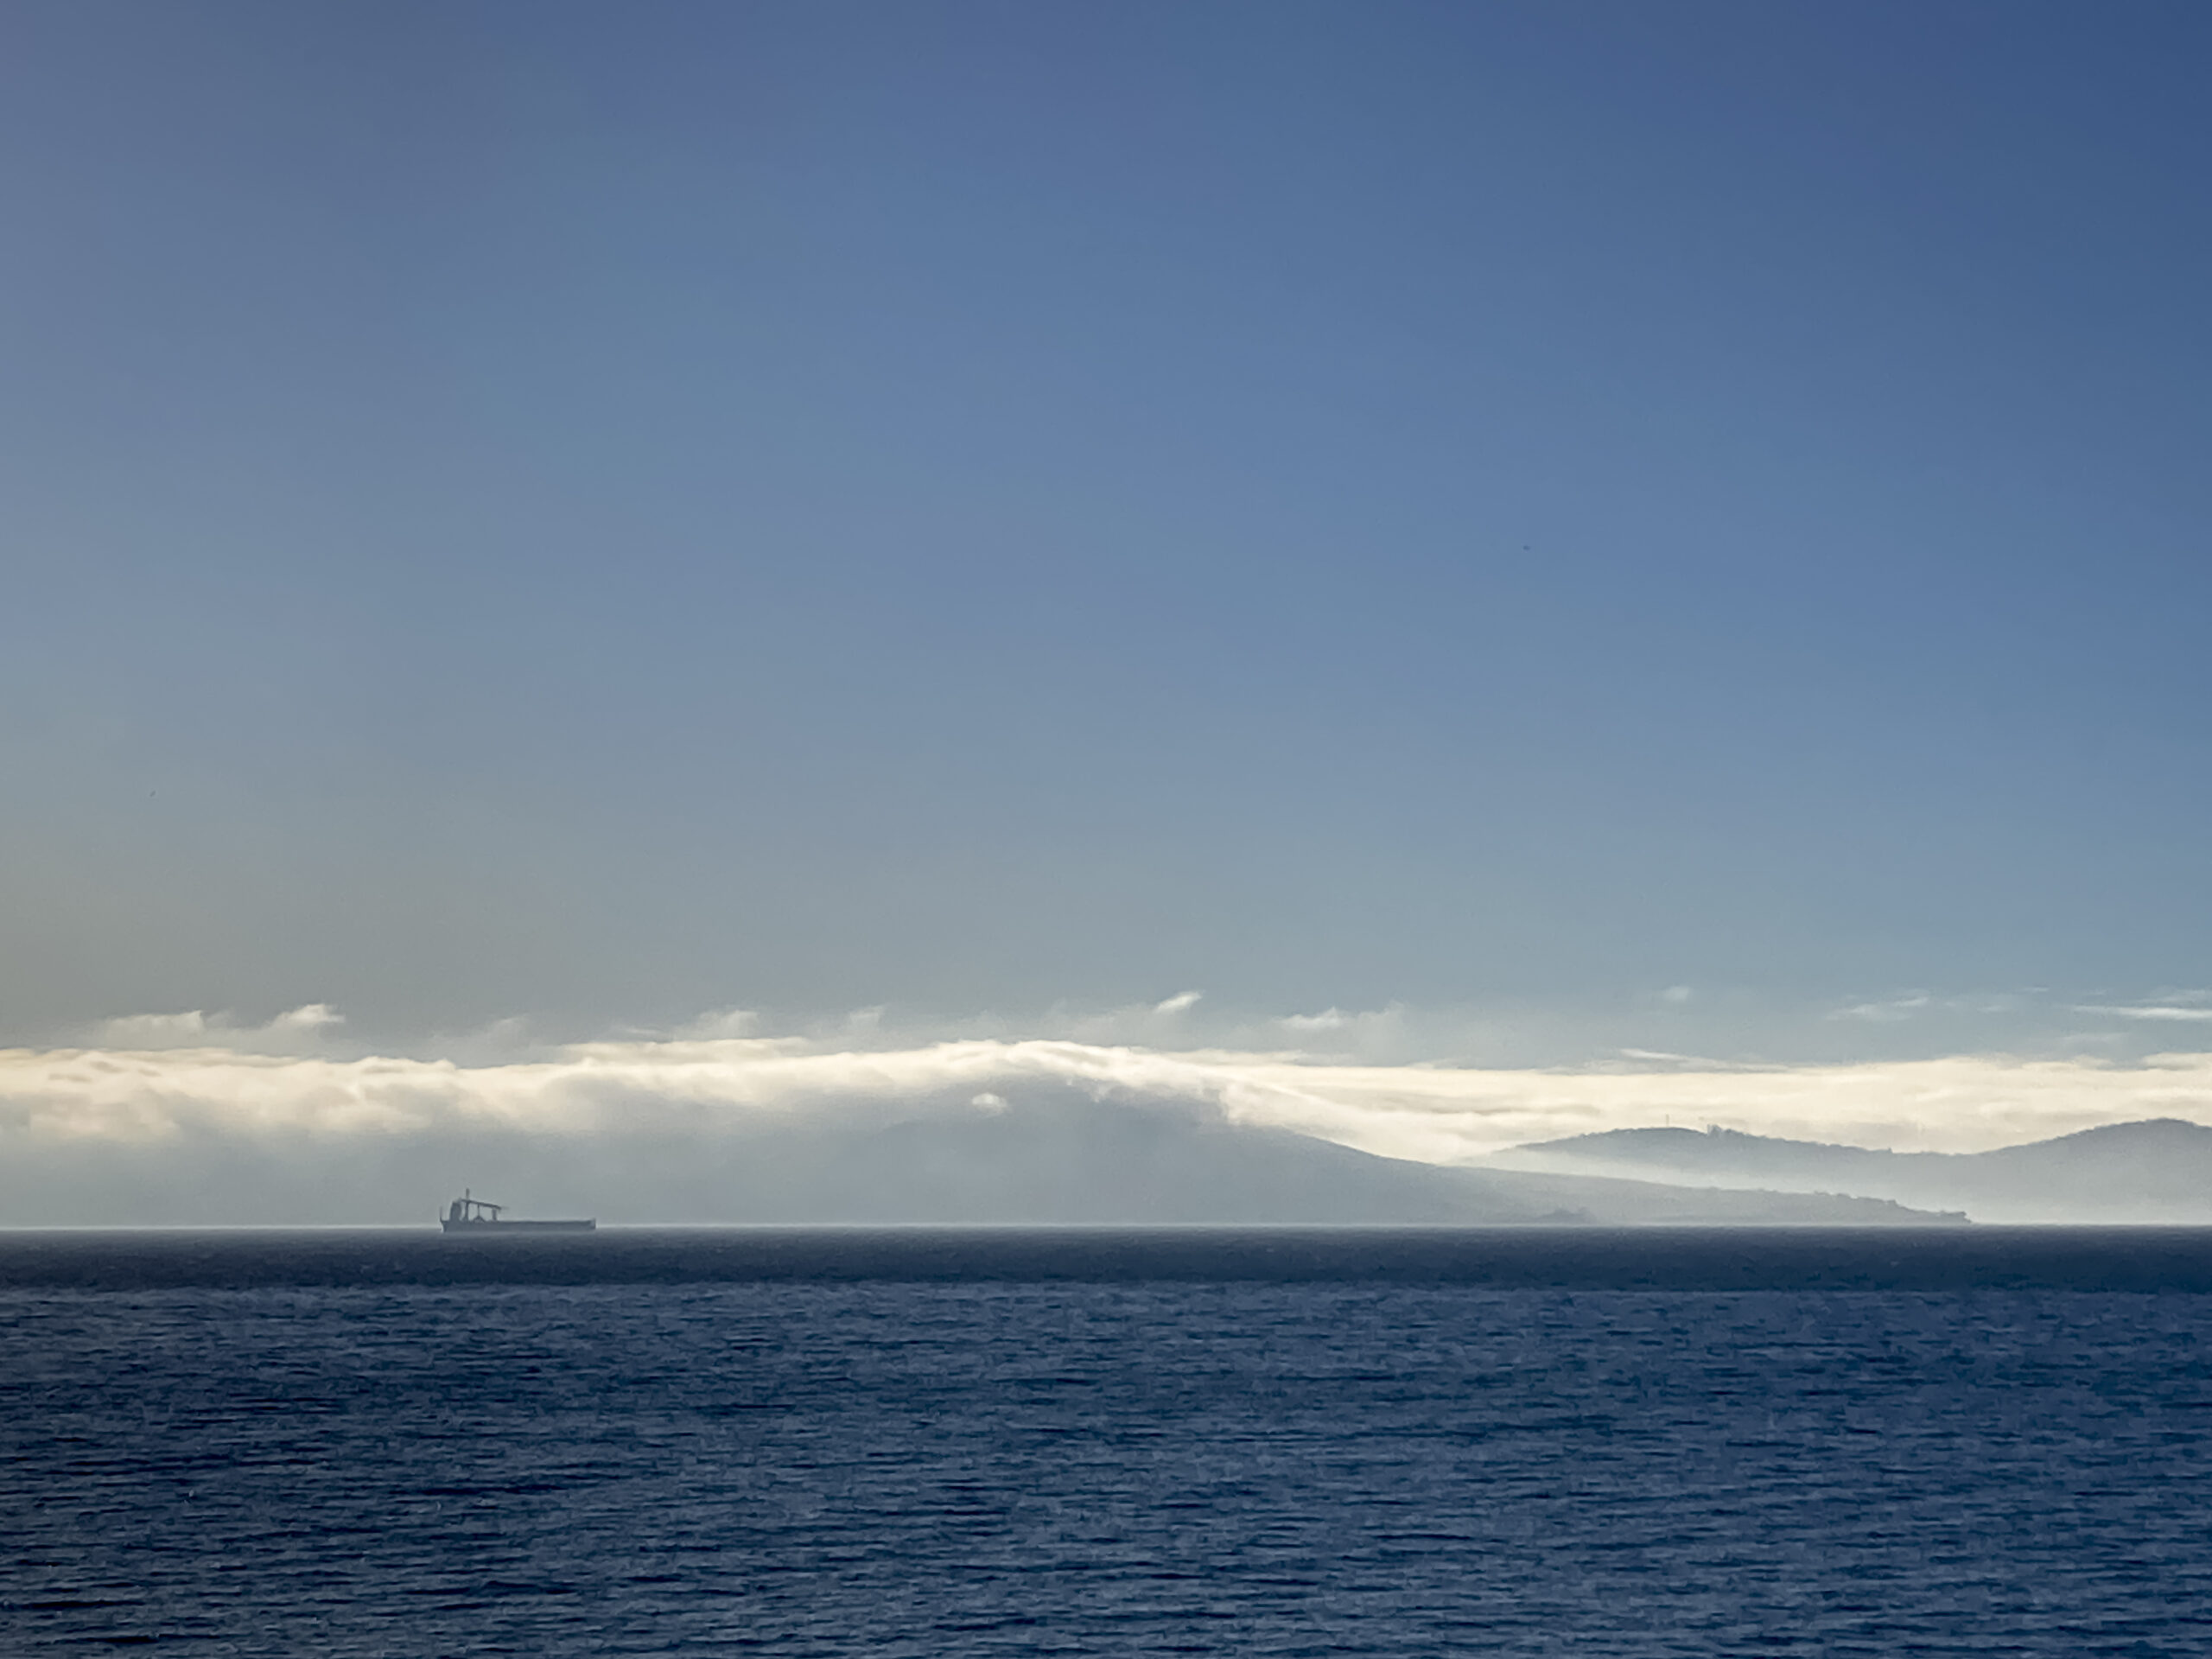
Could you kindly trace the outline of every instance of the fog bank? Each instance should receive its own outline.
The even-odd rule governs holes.
[[[1574,1071],[1327,1065],[1287,1054],[1214,1051],[1178,1052],[1065,1041],[962,1041],[873,1052],[786,1037],[721,1037],[580,1044],[527,1062],[473,1065],[412,1058],[261,1052],[231,1046],[0,1051],[0,1223],[417,1221],[463,1184],[533,1209],[626,1210],[640,1221],[726,1214],[717,1197],[741,1178],[769,1192],[798,1149],[917,1120],[986,1124],[1014,1106],[1061,1097],[1132,1107],[1202,1124],[1293,1132],[1387,1157],[1433,1165],[1470,1165],[1514,1145],[1614,1128],[1715,1122],[1773,1134],[1878,1146],[1974,1151],[2139,1117],[2212,1118],[2212,1056],[2173,1053],[2134,1066],[1984,1056],[1856,1066],[1696,1071],[1676,1065]]]

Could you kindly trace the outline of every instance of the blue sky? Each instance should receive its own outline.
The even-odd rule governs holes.
[[[1730,1052],[1778,1052],[1841,1005],[2030,995],[2069,1009],[2207,986],[2207,569],[2212,16],[2185,4],[161,5],[16,4],[0,54],[0,1039],[135,1012],[337,1005],[362,1033],[454,1032],[517,1014],[577,1032],[743,1005],[802,1019],[880,1003],[928,1017],[1141,1004],[1192,988],[1226,1010],[1516,1007],[1537,1024],[1592,1010],[1731,1006]]]

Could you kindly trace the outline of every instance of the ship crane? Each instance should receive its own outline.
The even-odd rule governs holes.
[[[448,1219],[455,1222],[496,1221],[505,1206],[486,1201],[474,1200],[469,1191],[466,1188],[463,1197],[454,1201],[448,1211]]]

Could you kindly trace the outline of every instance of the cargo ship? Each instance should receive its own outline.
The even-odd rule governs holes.
[[[505,1219],[502,1213],[504,1206],[474,1198],[466,1189],[462,1197],[453,1201],[441,1224],[446,1234],[503,1234],[529,1232],[581,1232],[595,1230],[595,1218],[571,1219]]]

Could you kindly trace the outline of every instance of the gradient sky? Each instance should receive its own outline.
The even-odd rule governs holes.
[[[1786,1049],[1784,1009],[2005,995],[2202,1004],[2208,963],[2212,469],[2212,14],[2198,4],[1410,3],[166,4],[10,0],[0,22],[0,1038],[25,1042],[115,1014],[327,1004],[391,1039],[524,1014],[576,1033],[742,1005],[803,1019],[878,1003],[931,1017],[1147,1003],[1189,988],[1233,1009],[1749,1007],[1728,1042]]]

